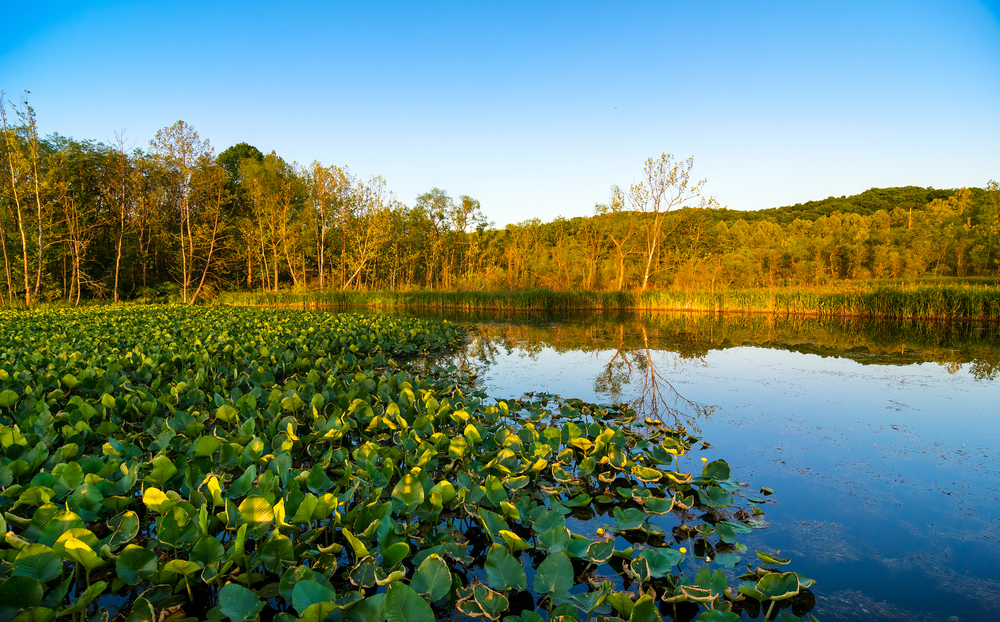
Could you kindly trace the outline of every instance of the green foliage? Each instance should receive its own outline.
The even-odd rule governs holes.
[[[615,190],[608,205],[597,205],[595,216],[526,221],[497,229],[488,222],[489,207],[466,195],[453,198],[439,187],[417,196],[411,208],[392,197],[384,178],[358,179],[344,166],[298,166],[241,141],[218,154],[183,120],[159,131],[147,152],[57,136],[40,138],[34,113],[26,101],[14,107],[0,144],[0,156],[8,173],[0,186],[11,210],[1,221],[6,287],[0,288],[0,306],[12,308],[56,303],[77,306],[88,299],[130,297],[141,302],[201,301],[238,287],[268,292],[288,304],[350,304],[357,291],[395,290],[375,299],[409,300],[414,289],[430,289],[434,295],[413,294],[423,306],[534,308],[639,308],[665,304],[664,299],[625,305],[606,289],[625,294],[635,288],[718,294],[762,288],[839,286],[883,279],[896,281],[942,277],[988,278],[994,286],[1000,265],[1000,191],[992,181],[984,189],[874,188],[862,193],[752,212],[716,208],[689,177],[692,161],[675,161],[667,155],[648,160],[640,182],[627,191]],[[45,204],[34,236],[24,236],[18,225],[35,217],[24,206]],[[516,293],[497,297],[465,297],[483,289]],[[601,292],[597,295],[550,296],[548,290]],[[703,308],[704,295],[687,307],[674,295],[671,308]],[[225,300],[261,300],[241,294],[227,294]]]
[[[254,620],[271,601],[303,620],[433,620],[447,610],[502,620],[517,593],[533,587],[539,610],[583,618],[612,606],[636,619],[657,619],[646,595],[636,603],[586,579],[595,564],[649,590],[712,607],[737,606],[720,573],[693,584],[681,574],[682,552],[667,543],[658,518],[678,503],[699,513],[700,546],[730,548],[749,527],[736,518],[721,522],[712,512],[733,506],[729,464],[714,461],[697,477],[664,468],[664,456],[686,454],[697,438],[654,421],[640,424],[626,407],[489,400],[452,369],[403,367],[409,355],[452,347],[464,334],[452,324],[389,317],[242,309],[139,306],[1,313],[0,390],[17,394],[0,416],[0,505],[9,531],[0,574],[0,603],[15,595],[32,616],[89,614],[111,595],[133,599],[127,619],[142,621],[171,606],[209,619]],[[761,576],[740,586],[756,600],[787,600],[812,584],[802,576],[761,570]],[[587,520],[567,520],[574,515],[608,523],[610,535],[626,538],[633,546],[617,551],[614,537],[595,539]],[[599,487],[619,496],[591,495]],[[520,619],[538,619],[526,610]]]
[[[654,290],[645,292],[574,292],[542,290],[481,292],[338,292],[302,294],[290,293],[225,293],[218,299],[226,304],[260,306],[370,307],[380,309],[407,307],[418,309],[457,309],[471,311],[518,311],[652,310],[700,311],[713,313],[732,312],[751,312],[787,316],[858,317],[904,319],[1000,319],[1000,294],[995,287],[945,283],[905,285],[873,283],[848,289],[832,288],[825,290],[792,288],[709,291]]]

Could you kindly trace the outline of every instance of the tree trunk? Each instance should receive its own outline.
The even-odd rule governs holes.
[[[5,273],[6,280],[8,291],[8,298],[9,302],[13,302],[14,296],[10,266],[6,243],[7,241],[6,231],[1,229],[0,230],[0,245],[2,245],[3,250]]]
[[[213,255],[218,232],[219,218],[219,211],[217,208],[216,212],[211,236],[210,247],[208,253],[198,286],[191,298],[190,304],[193,305],[201,291],[208,272],[210,267],[211,261]]]
[[[114,288],[114,302],[119,303],[119,281],[120,267],[122,252],[122,245],[124,232],[124,228],[122,228],[119,235],[117,246],[115,267]]]

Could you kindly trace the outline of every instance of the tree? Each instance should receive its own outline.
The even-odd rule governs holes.
[[[159,130],[150,144],[152,150],[159,158],[170,174],[173,187],[176,191],[177,227],[180,250],[182,300],[188,303],[188,293],[193,281],[193,262],[191,180],[199,163],[212,156],[214,151],[207,139],[203,141],[193,127],[180,120],[173,125]]]
[[[253,232],[255,228],[251,212],[252,208],[245,183],[240,174],[240,168],[243,161],[248,160],[253,160],[259,163],[263,162],[265,155],[258,149],[244,141],[226,149],[217,156],[216,162],[223,167],[228,174],[229,180],[227,191],[231,197],[231,204],[228,210],[228,216],[236,235],[243,238],[242,248],[245,253],[246,265],[245,283],[247,288],[252,287],[253,273],[253,258],[255,254],[256,245]]]
[[[611,188],[610,198],[608,204],[597,204],[594,211],[599,215],[609,215],[605,220],[606,228],[605,233],[614,245],[617,256],[617,272],[616,287],[619,292],[624,289],[625,273],[625,258],[634,251],[635,244],[628,244],[634,233],[635,224],[634,219],[624,212],[625,201],[624,196],[619,186],[615,185]],[[627,230],[615,229],[622,219],[627,221]]]
[[[107,290],[100,276],[92,277],[87,267],[89,250],[105,229],[113,235],[113,225],[109,221],[109,211],[113,211],[113,198],[108,197],[106,180],[115,176],[108,164],[106,147],[85,143],[80,143],[56,136],[52,141],[60,163],[56,168],[61,171],[66,191],[61,202],[60,241],[67,250],[64,254],[63,287],[64,297],[78,307],[85,285],[93,296],[104,297]],[[65,263],[68,258],[70,263],[69,285],[66,284]],[[95,271],[103,267],[98,259],[92,267]]]
[[[382,249],[392,236],[390,226],[392,219],[392,208],[397,202],[385,189],[385,180],[380,176],[375,176],[367,183],[358,182],[354,190],[353,203],[354,207],[350,224],[347,230],[348,266],[351,274],[341,287],[345,289],[352,284],[359,289],[363,281],[363,271],[376,261]]]
[[[306,184],[308,188],[308,202],[309,214],[312,221],[315,240],[320,291],[325,290],[326,256],[326,238],[329,231],[336,226],[339,217],[341,223],[345,222],[344,216],[352,200],[353,190],[353,179],[346,167],[331,166],[325,167],[315,160],[306,173]],[[346,237],[342,233],[342,263],[346,248]]]
[[[226,216],[226,206],[231,200],[229,189],[230,177],[223,167],[212,162],[210,153],[205,153],[192,179],[192,191],[194,202],[198,207],[197,214],[189,241],[191,270],[194,271],[197,263],[201,263],[201,272],[197,286],[190,299],[190,305],[195,303],[204,286],[207,276],[211,273],[221,241],[221,233],[224,229]]]
[[[664,234],[662,230],[665,214],[675,209],[688,205],[696,199],[700,199],[699,208],[718,207],[713,197],[706,198],[702,197],[703,186],[708,180],[692,181],[691,176],[694,160],[690,157],[684,161],[674,162],[674,155],[664,153],[658,159],[648,158],[643,169],[643,180],[630,187],[629,200],[633,208],[643,216],[643,239],[645,247],[645,268],[641,288],[646,291],[653,270],[654,258]]]
[[[20,238],[25,304],[31,306],[36,299],[41,285],[46,245],[46,227],[51,225],[50,212],[62,198],[64,187],[58,180],[59,172],[54,165],[50,171],[38,132],[35,110],[28,104],[26,90],[19,106],[12,106],[20,124],[16,127],[9,125],[6,106],[0,91],[0,129],[3,135],[3,153],[7,168],[4,178],[11,196],[8,207]],[[33,243],[35,254],[35,284],[31,284],[29,252]],[[28,228],[34,229],[29,243]],[[57,158],[52,163],[57,164],[61,161]]]
[[[114,302],[119,302],[119,285],[125,235],[129,225],[130,214],[134,212],[131,205],[136,183],[136,172],[126,148],[123,133],[116,133],[115,143],[109,151],[107,157],[110,162],[109,171],[104,178],[108,200],[114,221],[115,235],[115,254],[113,296]]]
[[[586,260],[585,273],[582,284],[584,289],[593,289],[597,284],[599,259],[603,251],[603,241],[604,235],[596,225],[595,219],[585,219],[577,233],[583,247]]]
[[[290,256],[292,222],[304,194],[302,181],[294,168],[272,151],[261,163],[252,158],[243,160],[240,167],[240,175],[252,208],[252,218],[256,225],[256,243],[259,243],[263,285],[277,291],[278,287],[281,259],[285,260],[294,284],[298,284],[298,278]]]
[[[450,196],[445,191],[435,187],[428,192],[418,196],[416,200],[415,207],[422,210],[427,214],[430,224],[429,235],[430,252],[427,258],[426,285],[433,286],[435,273],[439,275],[439,284],[444,284],[444,267],[443,252],[444,238],[447,232],[447,224],[449,215],[454,209],[454,203]],[[442,271],[436,272],[440,265]]]

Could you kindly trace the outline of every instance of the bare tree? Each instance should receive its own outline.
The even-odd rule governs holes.
[[[717,205],[714,198],[702,196],[703,188],[707,180],[695,181],[691,180],[691,171],[694,163],[693,156],[684,161],[674,161],[674,155],[664,153],[658,159],[648,158],[642,171],[644,179],[629,188],[629,201],[633,209],[641,214],[643,218],[645,268],[641,288],[647,289],[659,245],[664,234],[662,230],[665,215],[670,211],[690,204],[694,200],[701,200],[697,207],[713,207]]]

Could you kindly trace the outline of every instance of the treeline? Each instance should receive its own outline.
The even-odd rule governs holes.
[[[607,202],[597,205],[594,216],[544,222],[534,219],[497,229],[490,225],[478,201],[435,188],[417,197],[412,207],[395,198],[381,177],[360,180],[345,166],[314,164],[303,166],[242,143],[216,154],[212,145],[182,120],[161,130],[144,148],[132,148],[124,136],[111,145],[55,135],[39,137],[35,114],[25,99],[14,106],[0,98],[0,246],[3,251],[0,304],[28,304],[52,300],[174,298],[192,303],[221,290],[506,290],[536,288],[619,291],[664,288],[715,291],[766,286],[821,285],[852,279],[996,275],[1000,258],[1000,192],[993,181],[984,189],[936,190],[913,187],[870,190],[860,195],[754,212],[720,209],[691,175],[694,162],[667,155],[647,160],[639,182],[624,190],[614,187]]]

